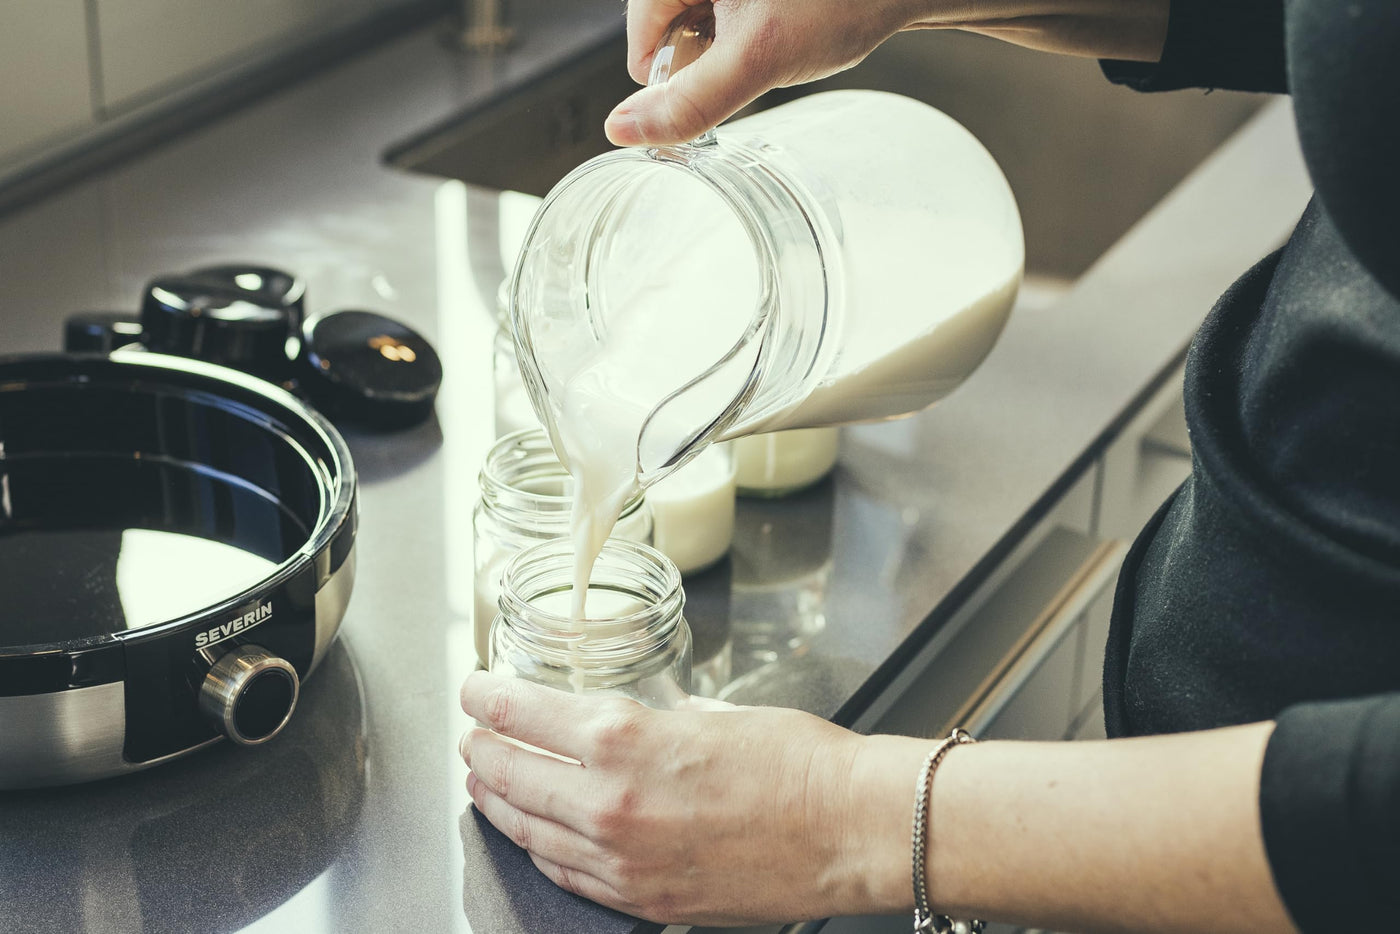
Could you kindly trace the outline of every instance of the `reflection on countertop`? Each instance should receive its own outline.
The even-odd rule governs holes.
[[[322,919],[321,926],[334,927],[339,912],[336,885],[356,873],[355,838],[371,763],[361,682],[352,653],[337,641],[303,689],[296,714],[283,733],[264,748],[249,750],[226,742],[152,771],[86,785],[0,795],[0,847],[5,871],[0,876],[0,913],[6,930],[105,930],[188,931],[193,925],[233,931],[282,916]]]
[[[560,890],[534,866],[528,855],[497,830],[472,806],[460,813],[458,822],[463,858],[463,883],[462,910],[473,934],[518,934],[524,932],[594,932],[631,930],[636,921],[622,914]]]

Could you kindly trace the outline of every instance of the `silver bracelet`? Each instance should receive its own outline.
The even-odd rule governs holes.
[[[925,879],[931,782],[934,771],[953,746],[977,742],[968,732],[960,728],[956,728],[930,752],[923,763],[917,786],[913,823],[913,854],[914,934],[980,934],[985,926],[983,921],[954,921],[945,915],[935,914],[930,907]]]

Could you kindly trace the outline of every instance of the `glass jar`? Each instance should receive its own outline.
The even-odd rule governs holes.
[[[783,429],[819,427],[898,416],[924,408],[958,387],[989,353],[1009,315],[1024,269],[1024,241],[1013,193],[991,155],[964,127],[926,104],[893,94],[855,90],[818,93],[736,121],[687,145],[616,150],[582,164],[557,184],[534,215],[516,263],[510,300],[519,364],[536,410],[555,422],[567,389],[602,358],[637,360],[636,372],[607,372],[612,394],[639,408],[638,479],[647,486],[712,441]],[[668,45],[654,58],[658,65],[680,61]],[[707,4],[685,15],[706,16]]]
[[[498,609],[501,575],[509,560],[524,549],[541,541],[569,537],[573,499],[571,495],[572,479],[556,457],[544,433],[539,428],[514,432],[499,440],[489,452],[479,474],[481,496],[473,516],[474,550],[474,633],[477,656],[484,665],[488,656],[490,627]],[[612,536],[649,544],[652,538],[652,515],[641,493],[626,503]]]
[[[820,481],[835,467],[839,451],[840,434],[837,428],[813,428],[758,434],[733,441],[738,495],[762,498],[781,497],[804,489]]]
[[[653,708],[672,709],[689,696],[692,654],[691,634],[683,615],[685,599],[678,570],[673,563],[653,547],[612,538],[605,543],[590,577],[588,600],[590,617],[582,622],[571,618],[573,547],[567,539],[541,543],[519,553],[505,566],[499,610],[491,631],[489,667],[492,673],[521,678],[573,693],[597,693],[630,698]]]
[[[735,464],[729,444],[721,444],[710,447],[683,467],[647,489],[646,495],[653,519],[653,544],[675,563],[685,578],[705,570],[722,560],[730,549],[735,525],[736,505]]]
[[[514,342],[511,330],[509,300],[510,280],[505,280],[497,292],[496,319],[497,329],[493,344],[494,422],[496,438],[500,438],[516,431],[541,427],[525,387],[517,360]]]

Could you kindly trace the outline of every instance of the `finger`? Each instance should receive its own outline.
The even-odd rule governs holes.
[[[531,860],[542,873],[562,889],[608,907],[630,914],[636,914],[635,907],[630,904],[611,886],[586,872],[582,869],[559,864],[532,852]]]
[[[595,714],[599,706],[598,698],[574,695],[519,679],[505,678],[482,671],[475,671],[465,680],[461,689],[461,706],[466,713],[497,732],[536,747],[577,760],[582,760],[587,749],[586,734],[578,725]]]
[[[544,818],[520,810],[496,794],[473,773],[468,778],[467,787],[474,804],[487,820],[515,844],[530,853],[536,853],[559,865],[578,867],[596,863],[601,858],[597,847],[576,831]]]
[[[742,43],[736,38],[720,38],[691,64],[675,73],[665,83],[641,89],[616,107],[605,122],[605,132],[613,143],[620,146],[665,145],[687,142],[713,127],[774,86],[770,68],[755,66],[752,60],[746,63]]]
[[[464,758],[474,774],[496,794],[521,810],[574,827],[579,826],[584,816],[584,804],[589,796],[580,793],[580,787],[589,777],[580,765],[565,762],[524,749],[488,731],[471,731],[465,745]]]
[[[688,8],[708,0],[630,0],[627,10],[628,72],[638,84],[646,84],[655,48],[673,20]]]

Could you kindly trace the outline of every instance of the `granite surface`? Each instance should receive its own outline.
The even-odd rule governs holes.
[[[456,741],[466,726],[456,689],[472,667],[471,519],[479,460],[491,441],[490,306],[503,256],[520,237],[532,202],[386,169],[379,156],[389,144],[618,27],[616,3],[511,6],[540,24],[517,53],[489,62],[450,55],[426,32],[394,43],[0,222],[0,342],[7,351],[57,349],[63,315],[77,309],[134,308],[147,277],[211,260],[246,260],[284,266],[307,277],[310,311],[367,307],[406,319],[436,342],[448,371],[435,420],[397,436],[348,433],[363,486],[358,580],[340,638],[285,734],[258,751],[220,746],[143,774],[72,788],[0,794],[0,931],[473,931],[483,934],[655,930],[559,892],[468,807]],[[1062,298],[1023,306],[983,368],[952,398],[912,420],[848,429],[834,478],[792,500],[744,506],[732,559],[689,586],[702,684],[739,701],[790,704],[849,724],[1119,428],[1133,400],[1174,363],[1203,313],[1235,275],[1285,237],[1308,195],[1286,104],[1271,106],[1140,224]]]

